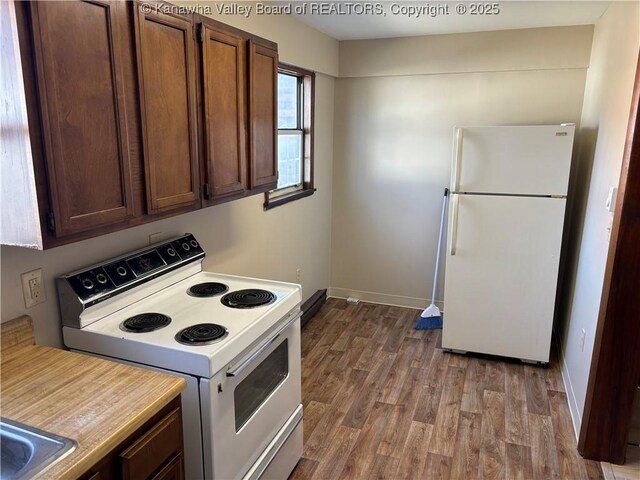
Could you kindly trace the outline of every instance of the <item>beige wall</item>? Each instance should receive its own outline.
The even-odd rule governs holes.
[[[582,69],[588,64],[593,26],[587,25],[567,28],[556,27],[425,36],[372,40],[344,41],[340,43],[340,77],[369,77],[399,75],[439,74],[568,68]]]
[[[316,80],[315,137],[315,180],[317,191],[313,196],[264,212],[262,206],[265,197],[260,195],[85,241],[42,252],[13,247],[1,246],[1,320],[5,321],[25,313],[33,316],[37,343],[61,346],[60,323],[54,281],[55,276],[147,245],[149,234],[159,232],[172,236],[188,232],[194,233],[207,252],[205,268],[211,271],[289,281],[295,281],[297,268],[302,270],[303,298],[307,298],[317,290],[330,286],[330,223],[332,194],[333,118],[334,78],[321,72]],[[337,72],[338,59],[337,52],[338,42],[288,17],[256,17],[240,22],[230,16],[217,19],[279,42],[281,60],[330,74]],[[21,290],[20,273],[42,267],[47,298],[47,302],[30,309],[25,308]]]
[[[579,122],[593,26],[495,32],[400,39],[346,42],[340,44],[340,74],[360,76],[336,80],[331,292],[338,296],[353,295],[365,299],[422,308],[430,300],[443,188],[449,185],[453,129],[455,125],[489,125]],[[436,298],[442,300],[442,280]],[[466,52],[470,47],[473,54],[472,60]],[[436,66],[431,71],[431,58]],[[381,63],[379,54],[387,60]]]
[[[212,17],[222,22],[263,37],[278,43],[280,60],[312,70],[321,72],[334,77],[338,77],[338,64],[339,42],[331,37],[324,34],[291,17],[284,15],[255,15],[255,4],[260,2],[237,2],[247,6],[253,6],[253,12],[249,17],[225,15],[216,13],[215,4],[219,5],[226,2],[205,2],[197,1],[176,1],[177,4],[202,6],[203,4],[214,7]],[[226,5],[231,5],[234,3],[229,1]]]
[[[618,186],[640,39],[640,10],[638,2],[613,2],[595,26],[592,53],[587,77],[577,150],[577,172],[575,184],[575,201],[571,222],[568,264],[563,300],[560,338],[564,377],[571,411],[577,435],[580,427],[592,354],[609,241],[609,228],[612,216],[604,207],[610,186]],[[583,328],[586,334],[584,349],[579,348]]]

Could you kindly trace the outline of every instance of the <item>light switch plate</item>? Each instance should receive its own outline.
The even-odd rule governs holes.
[[[26,308],[30,308],[44,302],[46,299],[46,294],[43,283],[42,276],[42,269],[38,269],[24,273],[21,275],[24,299]]]

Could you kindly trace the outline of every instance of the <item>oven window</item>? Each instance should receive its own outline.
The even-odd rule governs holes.
[[[275,389],[282,383],[288,374],[288,339],[286,339],[279,346],[240,383],[236,387],[234,392],[235,422],[236,432],[238,432],[242,427]]]

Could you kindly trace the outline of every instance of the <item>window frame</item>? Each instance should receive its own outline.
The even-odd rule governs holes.
[[[297,77],[301,83],[298,101],[301,106],[300,118],[298,120],[301,124],[299,129],[277,129],[277,136],[282,132],[302,131],[302,183],[295,186],[290,186],[265,192],[264,210],[267,210],[313,194],[317,190],[314,186],[314,113],[315,91],[315,72],[279,61],[278,73],[290,75]]]

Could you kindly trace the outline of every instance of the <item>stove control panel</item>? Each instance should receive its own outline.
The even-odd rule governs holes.
[[[172,271],[182,266],[202,259],[206,254],[192,234],[185,235],[152,247],[146,248],[83,270],[71,273],[58,278],[58,290],[61,306],[73,300],[74,296],[80,300],[80,304],[85,308],[105,300],[115,295]]]
[[[115,287],[114,283],[107,274],[104,268],[98,267],[81,273],[68,278],[68,280],[75,292],[82,298],[88,298],[94,295],[106,292]]]
[[[202,250],[197,241],[193,237],[189,238],[186,237],[175,241],[171,243],[175,249],[182,258],[190,258],[199,254]]]

